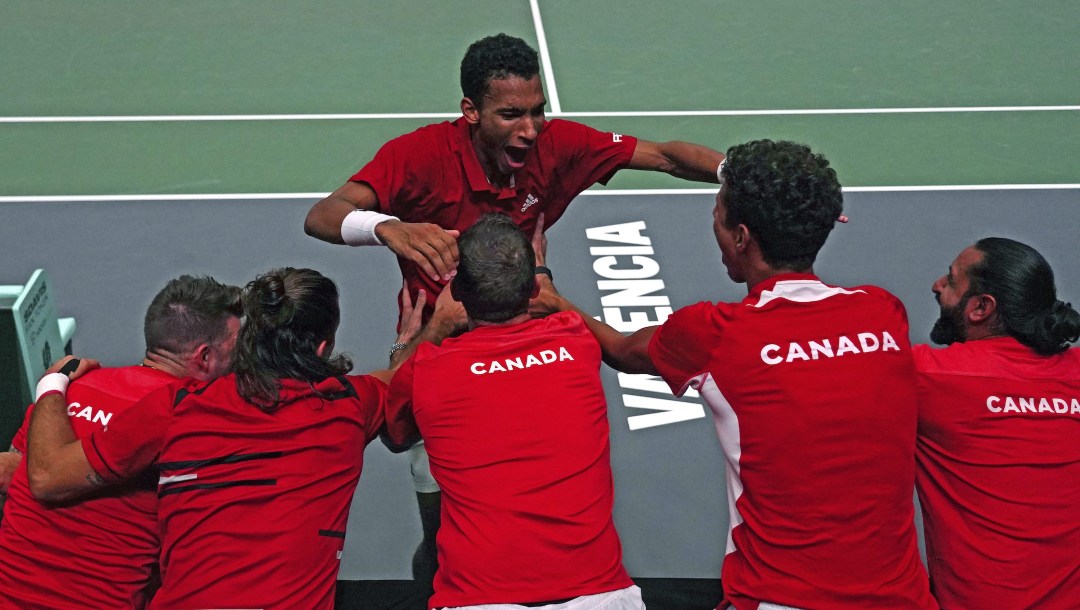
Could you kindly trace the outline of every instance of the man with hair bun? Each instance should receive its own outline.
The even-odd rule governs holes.
[[[363,450],[383,426],[386,385],[393,373],[389,370],[349,376],[352,364],[347,356],[332,354],[340,317],[338,291],[334,282],[312,269],[279,268],[258,277],[243,291],[244,319],[227,374],[212,381],[188,379],[155,391],[112,420],[107,431],[98,430],[80,440],[74,438],[64,412],[67,377],[60,371],[43,376],[29,434],[30,487],[36,497],[53,501],[66,500],[130,478],[153,464],[157,467],[158,518],[160,523],[162,584],[150,607],[163,610],[198,608],[332,608],[348,513],[363,463]],[[401,341],[409,341],[418,329],[422,294],[415,313],[408,306]],[[77,377],[94,363],[83,360],[71,375]]]
[[[1080,350],[1068,347],[1080,336],[1080,313],[1058,299],[1053,272],[1045,259],[1032,247],[1007,238],[989,237],[963,250],[932,288],[941,310],[929,338],[947,349],[914,346],[918,374],[919,418],[916,480],[924,518],[927,558],[933,592],[944,609],[1008,608],[1012,609],[1069,610],[1080,608],[1080,370]]]

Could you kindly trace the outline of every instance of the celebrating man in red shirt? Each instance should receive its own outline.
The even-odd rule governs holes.
[[[743,610],[790,608],[875,609],[936,609],[917,550],[913,502],[915,426],[914,376],[905,309],[893,295],[875,286],[840,287],[826,284],[813,273],[813,262],[842,211],[841,186],[825,158],[796,143],[761,140],[730,148],[720,172],[722,185],[713,214],[713,229],[729,278],[748,286],[748,296],[739,303],[701,303],[678,310],[663,323],[626,336],[587,315],[583,317],[600,339],[605,361],[623,372],[660,374],[677,394],[696,388],[710,407],[726,461],[729,533],[721,580],[727,605]],[[556,296],[543,301],[564,309],[574,306]]]
[[[0,609],[26,609],[143,608],[158,564],[160,545],[156,484],[152,472],[79,502],[60,505],[42,504],[31,495],[26,460],[22,461],[13,478],[0,531]],[[182,378],[208,380],[220,376],[227,368],[240,323],[240,288],[223,285],[207,277],[182,276],[169,282],[155,297],[147,311],[144,324],[146,355],[141,365],[96,370],[69,386],[66,413],[76,437],[85,438],[105,429],[139,399]],[[14,441],[12,449],[25,454],[32,407]]]
[[[458,338],[421,345],[392,380],[387,403],[387,428],[391,442],[404,446],[421,434],[427,443],[432,473],[443,491],[442,526],[438,536],[439,565],[430,608],[515,607],[573,602],[566,606],[578,609],[643,610],[640,594],[622,567],[620,542],[612,520],[613,492],[607,409],[599,373],[601,350],[578,313],[569,311],[533,321],[528,311],[530,297],[535,295],[534,254],[524,233],[506,215],[492,214],[484,217],[461,236],[459,270],[451,285],[454,298],[463,302],[471,330]]]
[[[198,608],[333,608],[335,585],[350,505],[363,462],[363,449],[383,425],[387,370],[365,375],[347,375],[352,365],[348,357],[331,355],[339,319],[338,294],[335,283],[312,269],[281,268],[262,275],[248,285],[244,295],[244,318],[228,374],[211,381],[186,380],[154,391],[111,422],[109,428],[76,440],[63,414],[66,375],[51,373],[42,378],[30,430],[28,461],[33,494],[61,500],[130,478],[152,464],[158,467],[157,493],[161,538],[162,584],[150,607],[164,610]],[[404,341],[419,327],[419,314],[406,318]]]
[[[689,142],[652,142],[621,134],[599,131],[573,121],[545,118],[546,101],[536,51],[521,39],[501,34],[471,44],[460,65],[462,118],[431,125],[391,140],[344,185],[312,207],[305,221],[305,232],[327,242],[357,246],[385,244],[397,255],[403,277],[413,298],[421,287],[437,296],[457,265],[456,236],[487,212],[503,212],[531,236],[541,213],[548,227],[557,221],[575,197],[595,183],[605,183],[622,168],[665,172],[685,179],[716,183],[721,153]],[[414,561],[414,575],[429,582],[434,561],[434,534],[438,527],[438,487],[431,480],[421,442],[412,451],[414,479],[424,527],[424,539]]]
[[[913,348],[918,375],[919,417],[916,481],[924,517],[927,556],[932,591],[944,608],[1031,608],[1061,610],[1080,608],[1080,417],[1080,350],[1068,346],[1080,336],[1080,313],[1057,298],[1054,275],[1047,261],[1030,246],[1005,238],[985,238],[962,251],[932,288],[942,312],[930,335],[934,342],[950,346],[939,351],[922,344]]]

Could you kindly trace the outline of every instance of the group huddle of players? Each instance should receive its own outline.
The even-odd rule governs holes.
[[[343,186],[311,208],[304,231],[331,243],[388,247],[398,257],[404,279],[399,335],[387,370],[352,376],[350,361],[333,350],[340,314],[335,283],[312,269],[276,268],[240,289],[203,277],[180,276],[155,297],[145,319],[147,357],[139,366],[95,369],[93,361],[61,361],[43,378],[27,421],[2,464],[13,471],[0,535],[0,608],[331,608],[348,513],[367,444],[380,435],[393,451],[410,451],[425,536],[413,564],[418,581],[433,582],[429,608],[636,610],[645,606],[626,570],[612,514],[613,484],[601,361],[622,372],[660,375],[677,395],[696,389],[712,412],[723,454],[730,516],[718,608],[1080,608],[1080,485],[1080,355],[1068,346],[1080,335],[1080,314],[1057,298],[1052,270],[1035,249],[1007,238],[986,238],[963,250],[933,287],[942,311],[930,338],[947,349],[911,345],[904,306],[878,286],[833,287],[814,274],[814,260],[843,211],[840,183],[826,158],[799,144],[761,140],[730,147],[726,154],[685,142],[652,142],[547,117],[536,52],[520,39],[500,34],[473,43],[462,60],[462,118],[421,128],[389,142]],[[720,184],[711,223],[725,271],[749,293],[737,303],[701,303],[680,309],[662,323],[626,336],[584,312],[557,291],[544,261],[544,233],[583,190],[629,167]],[[917,488],[923,509],[929,576],[919,557],[912,492]]]

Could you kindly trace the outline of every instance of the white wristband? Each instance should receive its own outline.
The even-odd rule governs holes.
[[[725,161],[726,163],[726,158],[721,161],[717,168],[716,173],[719,183],[723,183],[722,171],[724,167]]]
[[[354,210],[348,214],[342,222],[341,235],[344,243],[353,246],[382,245],[381,240],[375,235],[375,228],[378,224],[390,220],[400,220],[396,217],[367,210]]]
[[[55,391],[60,392],[63,396],[65,393],[70,381],[67,375],[60,373],[49,373],[41,378],[38,383],[35,396],[35,402],[39,401],[44,394]]]

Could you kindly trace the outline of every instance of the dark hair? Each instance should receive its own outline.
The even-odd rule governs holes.
[[[202,343],[213,344],[224,338],[228,330],[227,322],[230,317],[240,317],[242,310],[239,287],[222,284],[208,276],[183,275],[170,281],[154,297],[144,317],[144,334],[147,351],[163,350],[173,352],[184,352]]]
[[[1051,355],[1065,351],[1069,344],[1080,338],[1080,314],[1069,304],[1058,300],[1053,272],[1045,258],[1030,246],[1007,238],[992,237],[979,240],[974,246],[983,256],[982,260],[967,270],[970,286],[966,296],[988,294],[994,297],[1001,330],[1040,354]]]
[[[287,268],[273,270],[260,276],[246,286],[243,296],[245,319],[239,333],[230,368],[236,375],[237,391],[246,400],[269,412],[280,406],[279,379],[295,379],[316,383],[332,376],[342,375],[352,370],[352,362],[344,354],[332,357],[317,355],[319,343],[333,340],[340,318],[337,288],[333,281],[314,270]]]
[[[535,286],[535,263],[534,252],[528,237],[508,216],[500,213],[487,214],[462,234],[458,242],[459,262],[454,282],[457,295],[471,318],[491,322],[504,322],[526,311]]]
[[[835,172],[823,155],[813,153],[807,146],[785,141],[757,140],[729,148],[721,171],[724,182],[723,202],[726,209],[726,225],[730,228],[744,223],[759,243],[765,262],[777,269],[803,270],[811,266],[842,211],[842,191]]]
[[[488,91],[490,79],[504,79],[515,76],[528,80],[539,73],[539,64],[537,52],[521,39],[501,33],[474,42],[468,49],[461,63],[460,70],[460,82],[463,95],[471,100],[478,108],[482,106],[483,98]]]

